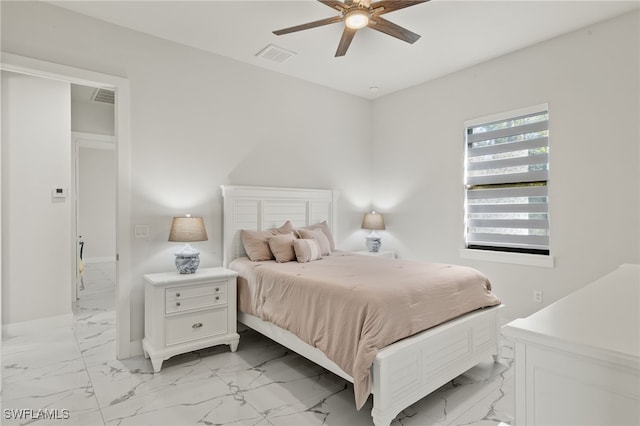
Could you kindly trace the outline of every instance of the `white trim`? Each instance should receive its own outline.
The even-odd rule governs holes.
[[[5,324],[2,325],[2,338],[22,336],[39,333],[61,327],[69,328],[73,326],[73,313],[27,321]]]
[[[130,335],[131,263],[131,186],[130,153],[130,91],[128,79],[72,67],[4,52],[0,52],[0,69],[4,70],[88,86],[104,88],[115,91],[116,95],[115,110],[115,129],[117,172],[117,182],[116,249],[118,260],[116,264],[117,273],[116,290],[116,355],[118,359],[129,358],[131,348]]]
[[[517,253],[497,251],[469,249],[463,248],[465,249],[460,249],[460,257],[464,259],[468,259],[495,262],[513,264],[532,266],[550,268],[554,268],[554,257],[550,255],[538,255],[523,253]]]
[[[110,135],[97,134],[91,133],[71,131],[74,143],[77,147],[86,148],[96,149],[111,150],[115,150],[116,146],[115,141],[115,137]]]

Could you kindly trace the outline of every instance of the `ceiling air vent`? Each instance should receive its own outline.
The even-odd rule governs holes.
[[[96,88],[93,93],[92,98],[91,96],[91,101],[95,102],[99,102],[111,104],[114,104],[115,92],[111,90],[100,88]]]
[[[288,59],[296,54],[296,53],[279,47],[271,44],[269,45],[256,54],[257,57],[277,63],[281,63]]]

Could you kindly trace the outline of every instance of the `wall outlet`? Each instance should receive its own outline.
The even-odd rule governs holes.
[[[533,301],[537,303],[542,303],[543,301],[543,294],[542,290],[534,290],[533,295]]]

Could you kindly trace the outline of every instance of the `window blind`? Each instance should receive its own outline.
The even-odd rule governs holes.
[[[549,206],[547,189],[549,161],[548,126],[548,112],[545,107],[524,114],[506,115],[501,119],[488,121],[474,120],[474,124],[466,126],[466,159],[465,163],[466,199],[466,247],[470,248],[543,254],[549,254]]]

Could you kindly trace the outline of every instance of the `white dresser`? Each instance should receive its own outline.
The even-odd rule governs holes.
[[[545,425],[640,425],[640,265],[625,264],[596,281],[526,318],[516,320],[503,327],[502,333],[515,344],[515,421],[517,426]]]
[[[145,356],[151,359],[154,372],[160,371],[163,361],[175,355],[219,344],[229,344],[232,352],[237,350],[239,336],[236,331],[236,272],[223,268],[201,268],[193,274],[181,274],[177,272],[163,273],[145,275],[145,336],[143,340],[143,348]]]

